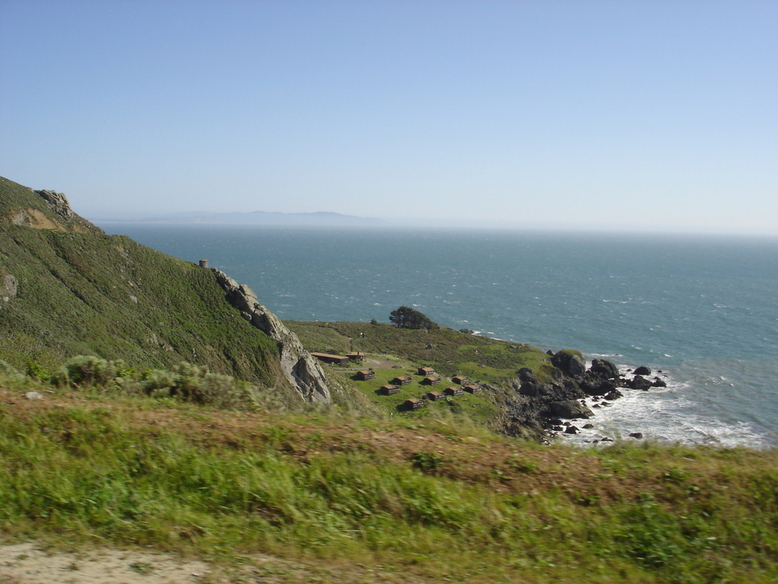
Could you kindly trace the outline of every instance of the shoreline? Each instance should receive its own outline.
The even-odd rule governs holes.
[[[579,434],[556,433],[555,439],[574,445],[590,447],[602,444],[603,437],[615,440],[634,440],[629,435],[634,432],[642,434],[641,440],[670,444],[727,448],[745,447],[760,450],[778,447],[778,437],[761,432],[756,422],[738,420],[732,423],[701,411],[702,405],[694,401],[684,392],[690,388],[689,380],[676,380],[672,373],[656,371],[667,384],[665,388],[652,388],[646,392],[635,390],[624,390],[622,398],[603,404],[603,400],[593,397],[585,399],[586,404],[595,415],[586,421],[594,428],[582,428]],[[619,371],[625,375],[633,367],[622,364],[618,364]]]

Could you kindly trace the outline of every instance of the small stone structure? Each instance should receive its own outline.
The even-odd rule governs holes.
[[[204,269],[208,269],[208,260],[206,259],[200,259],[199,262],[199,267]]]
[[[417,371],[417,375],[428,376],[433,375],[436,373],[434,369],[435,368],[427,367],[419,367]]]
[[[427,393],[425,397],[431,401],[438,401],[445,398],[445,396],[443,392],[439,391],[431,391]]]
[[[369,380],[375,378],[375,373],[372,369],[370,370],[361,370],[356,373],[356,379],[364,381]]]
[[[421,382],[422,384],[429,385],[436,385],[441,383],[441,381],[440,377],[434,376],[426,376]]]
[[[401,409],[408,410],[414,410],[419,409],[425,406],[424,400],[417,398],[410,398],[401,405]]]
[[[382,395],[393,395],[399,393],[399,388],[395,385],[387,384],[378,389],[378,393]]]
[[[474,394],[481,393],[483,390],[481,386],[476,384],[471,384],[466,386],[465,386],[464,390],[472,394]]]
[[[398,376],[391,380],[392,385],[393,384],[398,385],[406,385],[411,383],[412,379],[410,376]]]
[[[458,396],[463,394],[463,390],[462,387],[454,386],[450,386],[444,390],[444,393],[449,396]]]

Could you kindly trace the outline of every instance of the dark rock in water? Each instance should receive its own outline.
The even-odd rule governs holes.
[[[553,431],[557,432],[561,432],[565,429],[561,426],[553,426],[552,429]]]
[[[657,377],[655,377],[653,383],[653,387],[666,387],[666,385],[667,385],[665,381]]]
[[[585,395],[577,386],[574,382],[563,386],[553,383],[525,382],[519,387],[518,392],[522,395],[535,398],[542,398],[551,401],[556,401],[574,399],[585,397]]]
[[[612,439],[608,437],[605,437],[600,440],[603,442],[613,442],[613,439]]]
[[[592,407],[595,408],[599,408],[601,407],[600,404],[593,404]]]
[[[570,434],[575,434],[579,433],[579,430],[576,426],[572,425],[566,428],[565,433]]]
[[[645,378],[640,375],[636,375],[629,383],[629,387],[633,389],[646,391],[653,386],[651,381]]]
[[[562,350],[553,355],[551,362],[557,368],[568,375],[573,376],[582,375],[585,371],[585,361],[579,352],[568,350]]]
[[[525,368],[520,369],[518,373],[520,381],[524,383],[536,383],[537,381],[536,377],[531,369],[525,367]]]
[[[616,388],[617,387],[629,388],[630,387],[629,383],[630,383],[628,379],[624,377],[620,377],[617,379],[612,381],[616,384]]]
[[[582,391],[591,396],[605,395],[617,388],[617,382],[595,373],[591,371],[586,371],[580,378],[579,384]]]
[[[593,359],[590,371],[607,379],[617,379],[620,375],[617,366],[609,361],[602,359]]]
[[[623,394],[616,389],[613,389],[613,390],[604,396],[606,400],[612,401],[617,399],[623,397]]]
[[[640,375],[642,376],[651,375],[651,369],[645,366],[641,366],[634,370],[634,375]]]
[[[594,428],[594,425],[590,423],[588,423],[583,426],[584,429],[590,429]]]
[[[571,419],[580,418],[590,418],[595,414],[587,407],[581,405],[577,400],[567,400],[563,401],[554,402],[550,404],[550,409],[553,414],[563,418]]]
[[[638,440],[643,438],[643,434],[639,432],[633,432],[629,434],[629,436]]]

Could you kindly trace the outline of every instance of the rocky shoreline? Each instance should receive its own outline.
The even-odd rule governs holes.
[[[667,384],[647,366],[641,366],[622,374],[613,362],[603,359],[594,359],[588,369],[581,353],[574,350],[564,350],[556,352],[548,351],[553,367],[552,382],[540,382],[531,369],[524,368],[519,371],[519,376],[512,384],[517,398],[508,406],[509,414],[508,432],[513,427],[531,428],[538,434],[550,439],[561,433],[576,434],[582,430],[569,420],[587,420],[595,416],[595,412],[586,404],[586,400],[594,398],[600,403],[591,404],[593,408],[606,407],[624,395],[621,390],[632,391],[647,391],[653,388],[663,388]],[[636,439],[643,439],[642,432],[633,432],[628,435]],[[592,424],[586,423],[581,428],[593,428]],[[606,437],[602,441],[612,440]]]

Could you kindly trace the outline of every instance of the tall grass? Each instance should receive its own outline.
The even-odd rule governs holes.
[[[7,534],[152,546],[216,556],[263,551],[287,557],[313,557],[382,563],[435,579],[446,577],[459,581],[567,581],[699,582],[734,581],[767,582],[778,575],[778,458],[774,452],[619,446],[594,452],[516,443],[449,419],[413,425],[413,433],[442,439],[449,447],[398,460],[391,447],[329,447],[343,421],[358,435],[408,436],[411,421],[339,419],[324,413],[305,416],[298,413],[240,414],[255,417],[261,441],[233,435],[229,440],[192,434],[192,412],[203,430],[226,413],[190,404],[164,409],[164,423],[136,415],[144,403],[172,403],[142,396],[102,402],[92,392],[90,401],[68,407],[46,407],[38,400],[19,410],[6,403],[0,407],[0,524]],[[469,477],[462,456],[470,435],[484,457],[498,450],[514,453],[486,476]],[[615,485],[607,498],[596,496],[575,482],[587,477],[558,475],[559,466],[581,469],[589,466]],[[0,386],[29,390],[18,378]],[[289,444],[306,443],[304,456]],[[186,419],[186,427],[171,422]]]

